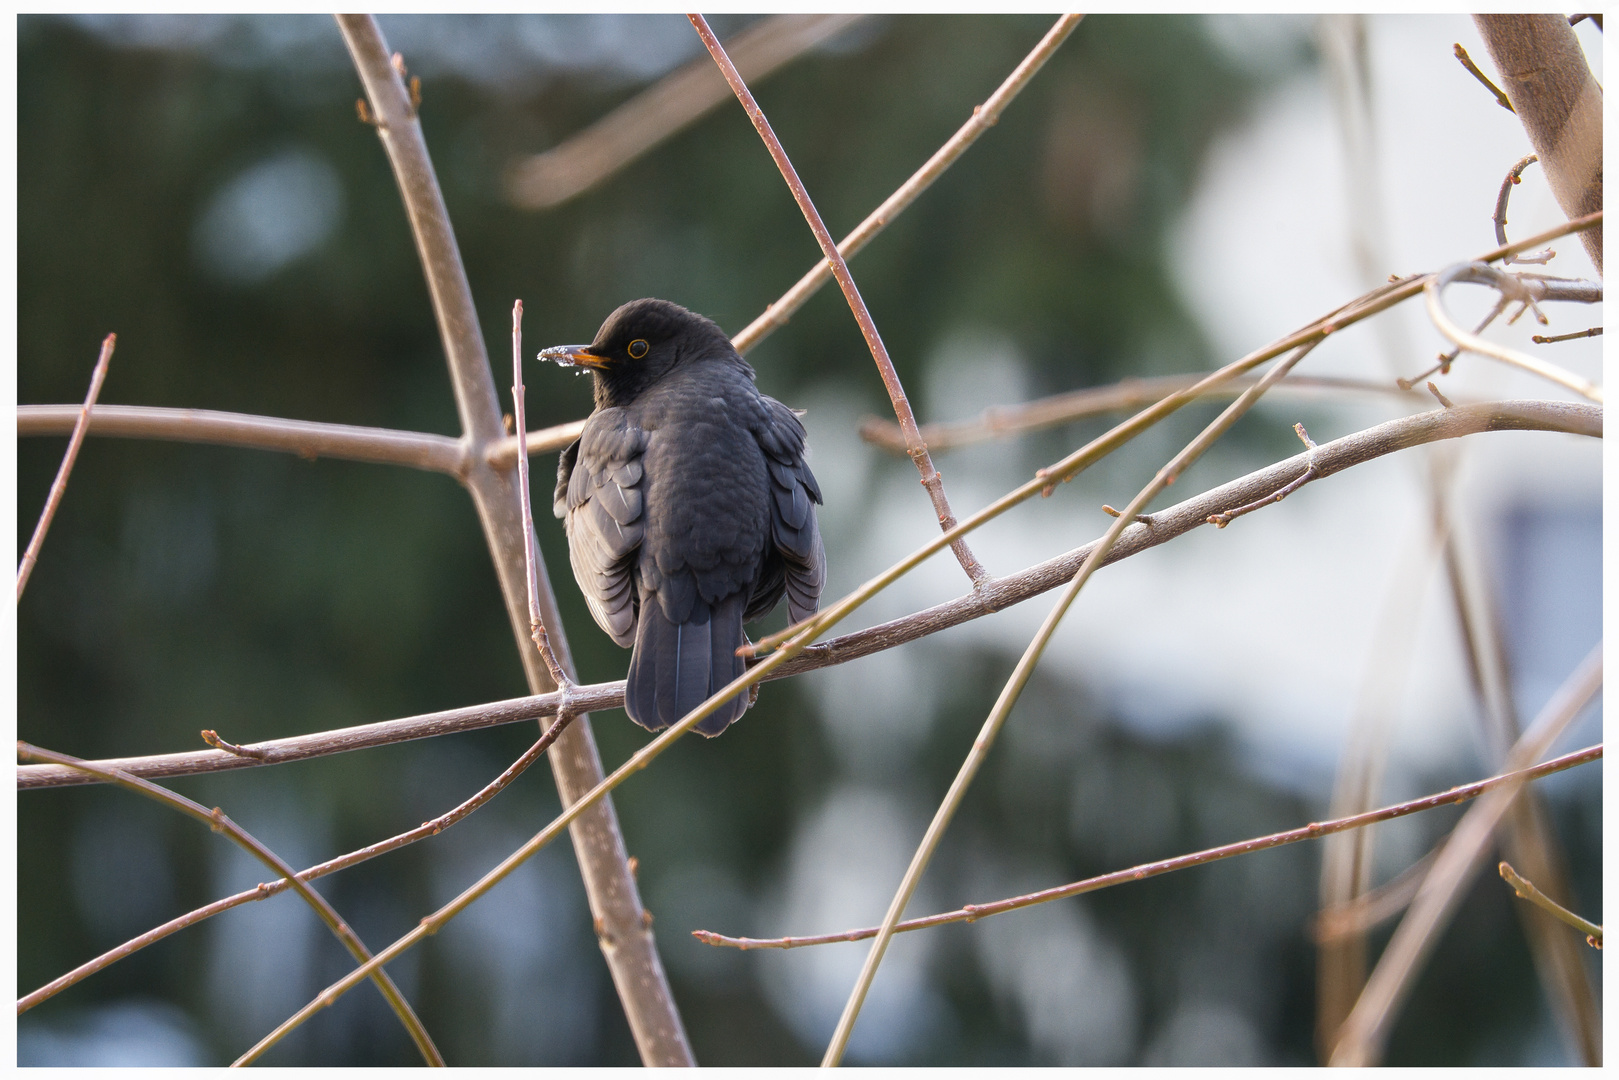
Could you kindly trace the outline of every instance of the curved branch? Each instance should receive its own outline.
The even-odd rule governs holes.
[[[1148,516],[1147,522],[1133,524],[1124,530],[1102,564],[1111,565],[1206,524],[1208,517],[1255,501],[1292,483],[1308,470],[1313,456],[1317,480],[1397,451],[1432,442],[1490,431],[1541,430],[1602,437],[1604,412],[1600,406],[1555,401],[1504,401],[1467,405],[1401,418],[1340,438],[1227,483]],[[96,763],[148,777],[184,775],[281,763],[554,715],[562,695],[549,693],[243,746],[258,756],[248,757],[217,750],[107,760]],[[770,674],[775,679],[842,663],[901,645],[1012,606],[1069,582],[1095,547],[1093,542],[1009,576],[991,580],[955,600],[812,646]],[[569,703],[585,712],[622,706],[623,681],[575,686]],[[80,774],[51,766],[19,766],[16,779],[20,790],[93,782]]]
[[[97,404],[91,411],[89,432],[97,436],[186,442],[288,452],[310,459],[320,457],[406,466],[458,476],[464,471],[466,451],[461,441],[447,436],[369,427],[313,422],[209,410]],[[80,407],[67,405],[22,405],[17,407],[17,430],[20,437],[58,435],[71,432]]]

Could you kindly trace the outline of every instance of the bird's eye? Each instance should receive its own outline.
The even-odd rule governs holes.
[[[628,355],[632,358],[637,359],[643,358],[649,351],[649,346],[648,342],[642,339],[636,339],[629,343],[627,350]]]

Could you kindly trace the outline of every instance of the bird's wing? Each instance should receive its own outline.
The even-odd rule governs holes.
[[[600,409],[590,417],[580,438],[560,455],[553,510],[564,521],[573,572],[596,622],[618,645],[628,647],[634,642],[636,593],[633,577],[634,559],[645,532],[642,454],[646,445],[646,433],[626,417],[620,408]]]
[[[796,622],[816,612],[825,579],[825,554],[813,505],[822,503],[822,495],[814,476],[804,458],[806,433],[795,412],[775,399],[764,396],[767,418],[756,433],[764,454],[771,481],[771,539],[782,557],[790,621]]]

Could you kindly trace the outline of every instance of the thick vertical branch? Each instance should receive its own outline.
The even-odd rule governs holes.
[[[472,494],[500,582],[508,614],[531,690],[539,694],[553,689],[552,680],[536,649],[530,647],[522,521],[514,469],[495,470],[483,450],[505,434],[491,369],[458,248],[412,104],[375,21],[369,15],[336,17],[368,95],[376,127],[396,176],[430,290],[468,448],[468,467],[461,479]],[[644,1063],[651,1065],[693,1064],[691,1053],[637,890],[611,801],[604,798],[569,826],[601,945]],[[604,774],[587,717],[579,716],[557,741],[548,755],[564,806],[599,784]],[[571,670],[571,657],[541,556],[537,551],[542,614],[561,664]]]
[[[949,531],[957,526],[939,474],[918,431],[914,415],[896,371],[867,308],[838,249],[772,128],[724,49],[702,16],[691,13],[688,17],[767,146],[817,240],[852,311],[876,363],[905,436],[907,452],[915,464],[934,507],[942,531]],[[982,583],[987,576],[963,538],[952,542],[950,546],[974,585]]]
[[[1575,33],[1561,14],[1515,15],[1475,15],[1475,19],[1510,100],[1541,163],[1560,206],[1570,218],[1583,216],[1603,207],[1603,90],[1592,74]],[[1593,229],[1580,236],[1599,274],[1602,270],[1602,233]]]

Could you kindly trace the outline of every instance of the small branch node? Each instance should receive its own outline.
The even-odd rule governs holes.
[[[255,749],[231,743],[220,737],[217,732],[211,729],[204,729],[199,733],[205,743],[217,749],[242,757],[263,761],[268,760],[270,756],[268,752],[260,749]]]
[[[356,99],[356,111],[359,121],[380,130],[386,129],[386,124],[378,117],[373,116],[364,97]]]
[[[1434,382],[1428,380],[1426,387],[1445,409],[1449,409],[1454,407],[1454,403],[1443,394],[1438,388]]]
[[[1460,43],[1455,43],[1453,47],[1454,54],[1466,70],[1486,88],[1494,97],[1499,105],[1510,112],[1516,112],[1506,94],[1497,87],[1477,66]]]
[[[1598,336],[1603,335],[1603,327],[1597,326],[1584,330],[1566,334],[1552,336],[1534,335],[1530,338],[1535,344],[1546,344]]]

